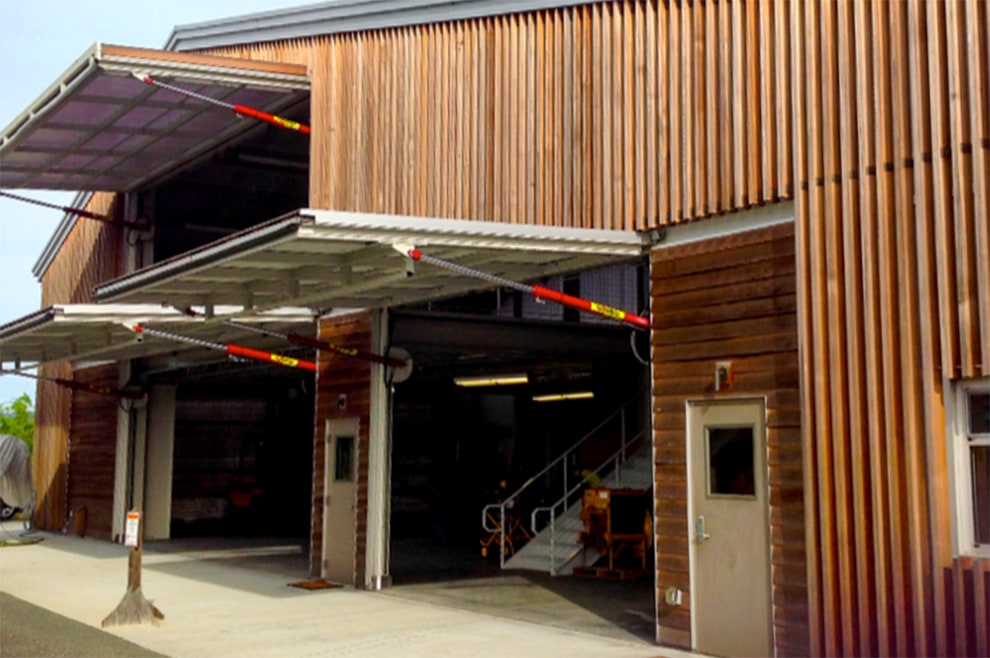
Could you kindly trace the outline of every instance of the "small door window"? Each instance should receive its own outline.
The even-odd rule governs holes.
[[[335,439],[335,454],[334,477],[334,481],[353,481],[354,477],[354,443],[355,441],[353,436],[337,436]]]
[[[751,425],[746,427],[706,427],[708,470],[708,496],[729,496],[755,498],[754,429]]]

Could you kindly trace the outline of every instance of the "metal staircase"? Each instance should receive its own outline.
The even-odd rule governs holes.
[[[500,550],[501,569],[524,569],[546,571],[552,575],[567,575],[581,560],[582,548],[577,539],[584,527],[579,517],[583,492],[588,486],[640,488],[652,487],[653,479],[652,457],[645,429],[629,431],[629,426],[636,427],[627,417],[636,409],[635,400],[630,400],[600,423],[503,501],[487,505],[482,512],[482,526],[492,535],[489,541],[501,546],[513,546],[513,531],[520,523],[527,524],[533,537],[517,551]],[[571,473],[577,451],[586,443],[601,435],[608,428],[619,436],[619,448],[595,468],[584,469],[578,476]],[[527,518],[519,518],[522,500],[538,486],[552,481],[559,496],[554,502],[533,507]]]

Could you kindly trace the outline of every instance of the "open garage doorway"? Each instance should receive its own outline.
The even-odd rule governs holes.
[[[254,367],[243,364],[222,364],[189,369],[176,380],[175,426],[170,530],[172,539],[199,537],[240,539],[247,538],[279,538],[303,547],[308,545],[311,503],[313,440],[313,383],[311,374],[271,367]]]
[[[629,457],[638,450],[649,456],[649,365],[637,355],[647,354],[648,334],[610,323],[575,317],[559,307],[537,305],[502,291],[490,291],[410,309],[392,311],[392,343],[412,353],[415,366],[411,379],[394,387],[391,456],[390,554],[391,594],[620,637],[653,638],[653,569],[644,569],[641,578],[620,581],[564,575],[551,576],[548,569],[501,569],[498,545],[482,525],[486,506],[501,500],[530,483],[514,504],[511,523],[517,524],[513,553],[547,523],[531,526],[533,510],[551,503],[614,455],[625,437],[630,440]],[[589,291],[605,303],[636,308],[638,268],[625,266],[549,283],[577,296],[605,278],[619,284]],[[543,473],[546,466],[566,454],[559,467]],[[580,506],[580,491],[569,500]],[[568,450],[582,439],[586,439],[578,449]]]

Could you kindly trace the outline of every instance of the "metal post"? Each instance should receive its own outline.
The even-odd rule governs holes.
[[[504,569],[505,564],[505,560],[506,544],[505,546],[506,536],[505,532],[506,516],[505,510],[506,508],[505,503],[500,504],[500,551],[499,549],[500,557],[500,569]]]
[[[568,472],[569,468],[567,459],[562,460],[563,478],[563,489],[564,503],[566,508],[569,490],[568,487]],[[551,510],[551,518],[555,517],[553,508]]]
[[[550,576],[556,576],[555,553],[555,517],[554,510],[551,508],[550,523]]]

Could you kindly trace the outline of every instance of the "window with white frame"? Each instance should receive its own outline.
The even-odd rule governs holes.
[[[990,555],[990,379],[961,381],[957,388],[954,429],[955,439],[951,444],[955,478],[954,501],[957,530],[958,553],[965,555]]]

